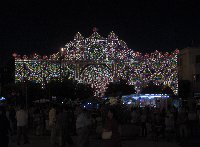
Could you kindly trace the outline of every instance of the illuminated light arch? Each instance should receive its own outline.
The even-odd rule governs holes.
[[[113,80],[112,74],[111,70],[105,65],[101,64],[96,65],[94,63],[93,65],[89,65],[85,67],[83,71],[80,75],[80,79],[82,79],[82,82],[87,83],[92,85],[96,92],[97,91],[99,92],[96,94],[100,94],[105,92],[107,84]]]
[[[22,82],[25,80],[36,81],[36,82],[44,84],[54,78],[62,81],[66,77],[82,82],[90,83],[96,90],[96,95],[105,91],[107,83],[114,81],[121,78],[127,80],[128,84],[135,85],[137,92],[140,92],[141,87],[145,85],[150,81],[152,81],[158,85],[162,83],[169,86],[173,89],[174,93],[177,94],[178,85],[177,66],[177,57],[180,51],[176,50],[170,53],[167,52],[163,53],[156,50],[155,52],[148,54],[144,54],[140,53],[128,48],[125,42],[119,39],[117,35],[113,32],[110,33],[107,38],[105,38],[99,35],[95,30],[92,35],[88,38],[84,38],[79,32],[74,36],[74,40],[66,44],[59,52],[49,56],[50,57],[44,56],[42,57],[36,54],[29,57],[25,55],[22,56],[15,54],[15,82]],[[102,79],[104,77],[110,77],[100,81],[97,79]]]

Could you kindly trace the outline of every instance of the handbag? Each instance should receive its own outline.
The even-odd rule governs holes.
[[[112,135],[112,131],[103,131],[102,134],[102,139],[111,139]]]

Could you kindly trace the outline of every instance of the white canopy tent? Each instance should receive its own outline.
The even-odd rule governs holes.
[[[46,103],[50,102],[49,99],[38,99],[40,100],[35,100],[34,103]]]

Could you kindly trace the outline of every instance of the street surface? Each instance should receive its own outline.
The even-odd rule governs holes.
[[[177,144],[179,143],[174,142],[160,141],[154,141],[146,139],[130,139],[128,140],[124,140],[122,141],[123,145],[123,147],[179,147],[181,146]],[[50,137],[48,136],[30,136],[30,142],[29,144],[25,144],[17,145],[15,141],[14,140],[16,139],[13,139],[13,142],[11,141],[10,147],[56,147],[54,144],[54,146],[50,144]],[[94,138],[96,137],[91,137],[90,140],[90,147],[106,147],[103,141],[104,140],[98,139]],[[73,138],[74,142],[76,142],[76,136],[71,137]],[[76,146],[71,146],[74,147]]]

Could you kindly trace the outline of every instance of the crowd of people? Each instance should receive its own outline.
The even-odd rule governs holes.
[[[100,134],[105,131],[109,131],[112,132],[112,138],[104,140],[107,147],[121,147],[122,145],[121,140],[122,132],[119,128],[127,124],[135,126],[138,128],[137,130],[140,137],[150,137],[155,140],[161,138],[169,140],[175,138],[178,140],[184,139],[196,135],[196,131],[200,126],[200,110],[183,108],[177,109],[173,107],[166,109],[162,109],[146,107],[142,108],[137,107],[132,107],[125,112],[131,117],[127,117],[126,122],[122,124],[119,119],[124,116],[120,116],[116,112],[115,106],[109,107],[107,109],[103,109],[103,107],[94,113],[85,109],[79,105],[72,107],[65,105],[60,105],[50,104],[52,105],[36,106],[30,107],[26,110],[23,105],[16,107],[12,106],[6,107],[1,107],[0,112],[0,131],[1,145],[7,147],[10,141],[15,141],[17,145],[30,143],[29,134],[39,136],[46,135],[50,135],[50,143],[57,146],[64,147],[67,145],[75,145],[79,147],[89,147],[89,137],[94,129],[96,134]],[[75,143],[72,137],[74,135],[78,137]],[[16,135],[16,140],[12,137]]]
[[[75,144],[71,136],[76,134],[77,138],[77,145],[81,147],[86,146],[89,142],[89,129],[92,124],[91,117],[89,113],[79,105],[75,107],[70,107],[66,105],[60,105],[53,104],[49,105],[35,106],[25,109],[23,105],[17,107],[11,106],[0,106],[0,136],[1,140],[0,143],[3,147],[7,147],[10,141],[15,141],[17,145],[26,144],[30,143],[29,136],[27,135],[33,135],[37,136],[50,135],[50,143],[53,145],[63,147],[67,144],[71,145]]]
[[[198,110],[192,109],[188,109],[183,107],[178,109],[174,107],[170,107],[172,108],[165,109],[159,110],[161,109],[151,108],[147,108],[139,109],[135,108],[131,110],[131,123],[137,126],[140,126],[140,135],[144,137],[151,136],[153,139],[164,138],[168,140],[176,138],[178,140],[180,140],[186,138],[190,136],[192,137],[197,134],[196,133],[195,131],[200,127],[200,111]]]

